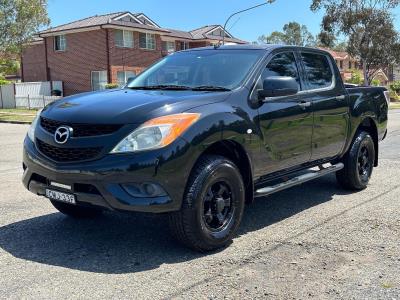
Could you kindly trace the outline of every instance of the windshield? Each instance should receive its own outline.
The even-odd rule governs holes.
[[[127,85],[128,88],[137,89],[178,89],[221,90],[232,90],[240,85],[253,66],[263,55],[263,51],[259,50],[232,50],[210,49],[211,50],[192,51],[176,53],[168,56],[163,59],[139,75],[137,78]]]

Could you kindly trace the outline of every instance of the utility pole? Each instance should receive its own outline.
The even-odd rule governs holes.
[[[254,9],[268,4],[271,4],[276,1],[274,0],[268,0],[264,3],[262,3],[249,8],[238,11],[230,15],[226,21],[223,28],[224,30],[223,34],[222,45],[224,45],[225,41],[225,33],[226,27],[228,23],[232,17],[241,13]]]

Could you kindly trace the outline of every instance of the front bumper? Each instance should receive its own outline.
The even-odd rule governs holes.
[[[152,151],[135,154],[107,155],[98,160],[88,162],[56,164],[41,154],[29,138],[26,138],[24,143],[23,158],[24,175],[22,180],[25,187],[30,191],[38,195],[45,195],[46,188],[74,194],[78,205],[84,206],[93,205],[112,210],[160,213],[175,211],[180,209],[187,179],[192,166],[190,156],[188,152],[189,146],[183,139],[175,142],[173,146],[162,151]],[[140,198],[131,196],[121,185],[148,182],[157,184],[167,193],[163,196],[155,197],[144,197]],[[73,190],[66,190],[60,187],[49,186],[51,181],[71,186]]]

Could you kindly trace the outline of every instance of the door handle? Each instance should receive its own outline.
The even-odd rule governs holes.
[[[345,100],[346,96],[345,98],[345,95],[341,95],[334,98],[339,101]]]
[[[305,108],[311,107],[311,102],[307,101],[302,101],[297,104],[303,109],[307,109]]]

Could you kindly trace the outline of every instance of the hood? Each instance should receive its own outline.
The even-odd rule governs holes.
[[[211,103],[223,101],[231,94],[230,92],[178,91],[158,91],[136,90],[123,89],[121,90],[110,90],[99,92],[94,92],[81,94],[64,98],[49,105],[42,112],[43,117],[59,121],[71,123],[102,124],[140,124],[150,119],[164,115],[184,112],[195,107],[205,105]]]

